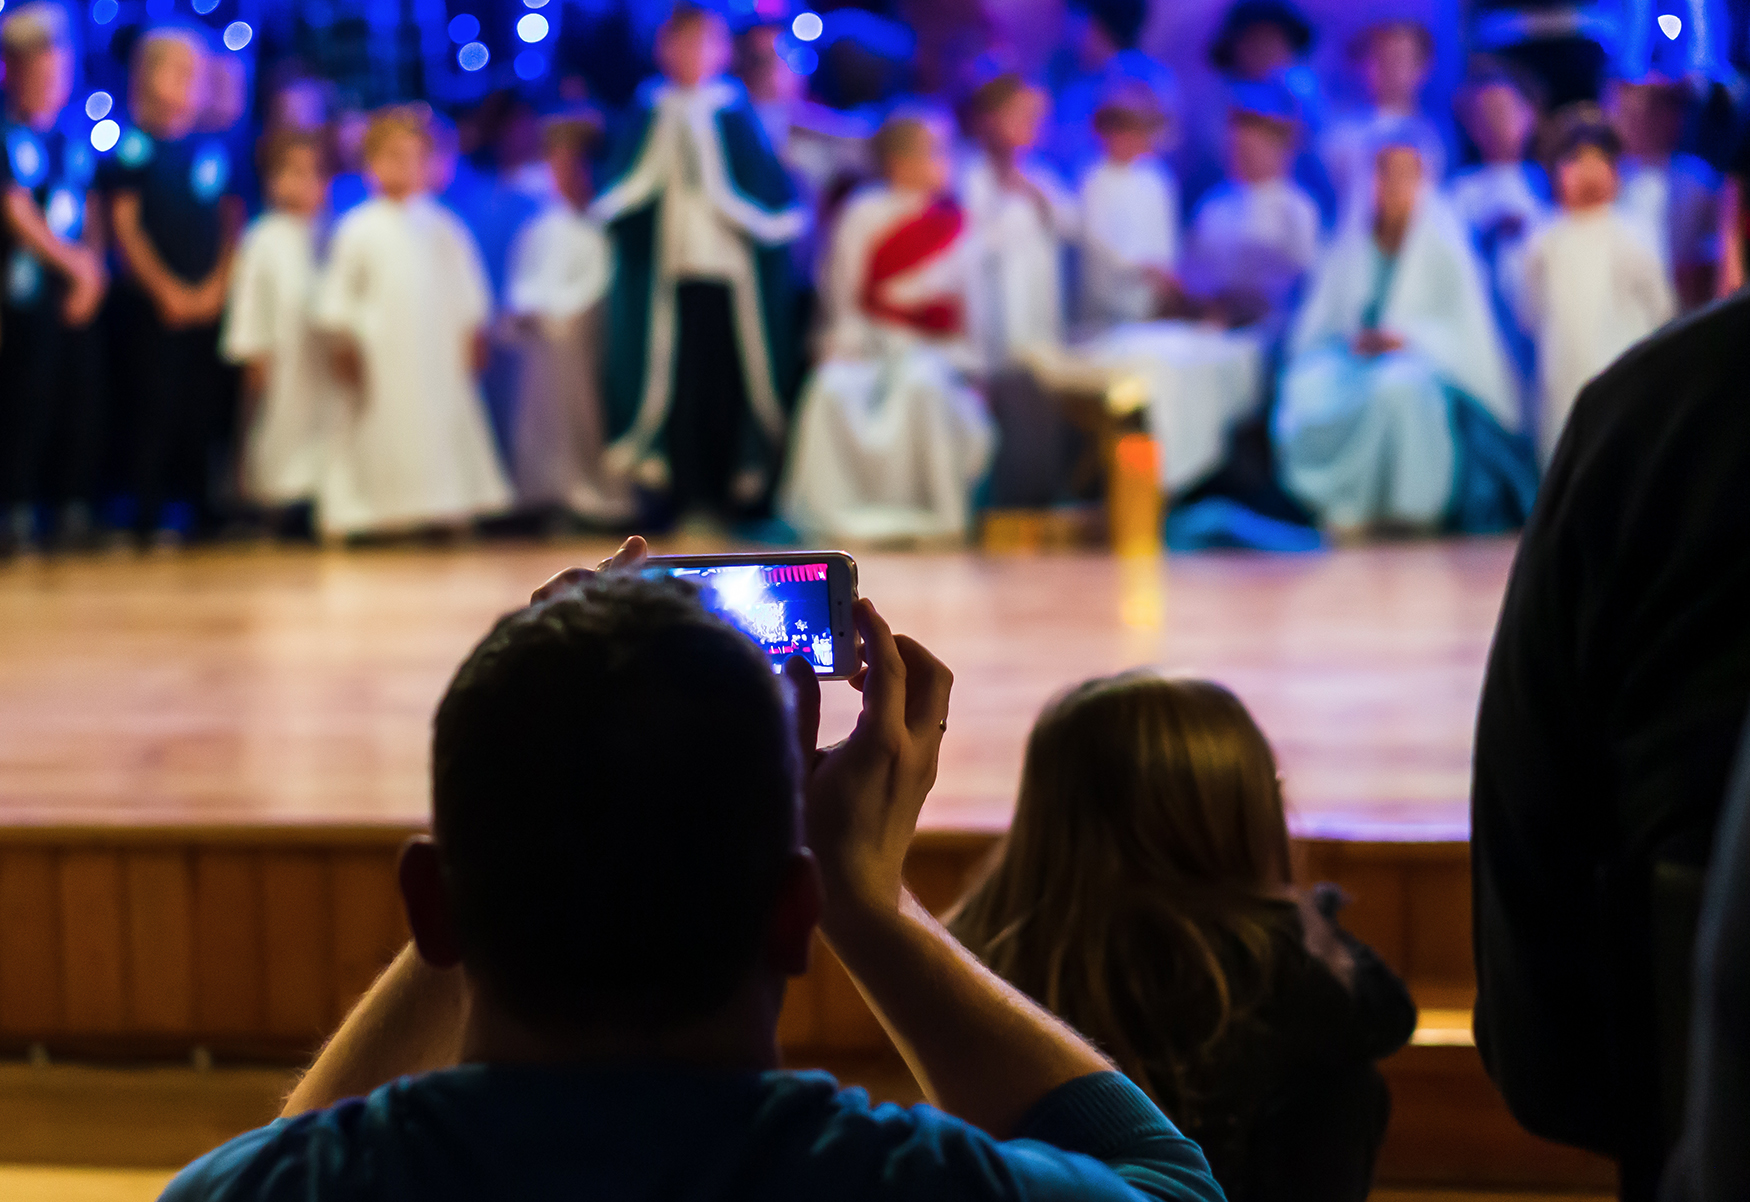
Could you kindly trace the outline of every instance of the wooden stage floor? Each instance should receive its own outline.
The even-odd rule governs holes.
[[[424,816],[428,719],[451,671],[496,614],[516,606],[549,572],[605,553],[597,543],[361,552],[250,549],[162,557],[14,563],[0,568],[0,827],[408,825]],[[956,698],[939,784],[923,819],[934,830],[998,831],[1008,822],[1026,731],[1043,701],[1084,676],[1145,664],[1224,681],[1253,708],[1281,756],[1298,834],[1369,841],[1462,841],[1475,706],[1483,663],[1514,546],[1508,539],[1364,547],[1308,557],[1206,555],[1139,567],[1092,553],[1002,559],[969,554],[883,554],[860,557],[862,584],[899,629],[920,637],[956,669]],[[841,686],[829,690],[829,732],[848,726],[855,696]]]

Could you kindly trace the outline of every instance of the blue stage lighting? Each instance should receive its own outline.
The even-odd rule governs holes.
[[[528,49],[518,54],[514,62],[514,73],[523,81],[533,81],[545,74],[548,68],[547,56],[541,51],[536,49]]]
[[[475,41],[462,46],[457,53],[457,63],[463,70],[472,72],[480,70],[486,66],[490,59],[490,51],[483,43]]]
[[[84,110],[89,119],[97,121],[107,117],[113,108],[113,98],[111,94],[105,91],[95,91],[89,95],[85,103]]]
[[[448,27],[448,35],[455,44],[462,45],[475,40],[479,36],[480,22],[473,14],[461,13],[450,20]]]
[[[517,21],[516,30],[520,39],[528,43],[537,43],[547,36],[550,27],[547,18],[537,13],[527,13]]]
[[[539,9],[544,7],[548,2],[548,0],[523,0],[524,5],[531,9]]]
[[[818,54],[809,46],[799,46],[784,55],[785,61],[795,73],[806,76],[814,74],[819,64]]]
[[[120,139],[120,126],[115,120],[106,119],[98,122],[93,128],[90,135],[91,145],[100,152],[109,152]]]
[[[155,20],[164,20],[174,15],[175,7],[174,0],[146,0],[145,10],[148,17]]]
[[[791,31],[798,40],[811,43],[822,35],[824,28],[823,20],[819,15],[811,11],[804,11],[796,16],[791,24]]]
[[[107,25],[113,22],[119,14],[119,5],[118,0],[94,0],[91,6],[90,13],[92,21],[98,25]]]
[[[197,15],[206,15],[218,8],[219,0],[191,0],[191,6]]]
[[[253,36],[252,26],[245,22],[240,20],[233,22],[226,26],[222,36],[223,43],[228,50],[239,51],[248,45]]]

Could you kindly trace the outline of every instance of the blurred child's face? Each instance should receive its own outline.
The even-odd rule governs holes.
[[[1120,164],[1127,164],[1154,151],[1157,138],[1153,130],[1144,125],[1125,125],[1117,128],[1109,128],[1099,134],[1104,154],[1107,159]]]
[[[1229,121],[1229,144],[1230,170],[1237,180],[1250,184],[1264,183],[1286,178],[1293,151],[1293,134],[1291,129],[1280,123],[1245,114],[1235,114]]]
[[[1643,158],[1662,158],[1674,152],[1681,141],[1684,107],[1665,90],[1657,86],[1617,83],[1611,91],[1611,120],[1621,139],[1626,153]]]
[[[1013,152],[1021,152],[1031,149],[1037,141],[1040,127],[1046,114],[1047,104],[1044,93],[1028,85],[1019,91],[986,117],[985,126],[988,139],[998,148]]]
[[[293,146],[283,154],[269,183],[269,198],[273,207],[277,210],[300,216],[313,216],[322,206],[327,190],[328,181],[322,169],[321,157],[313,146]]]
[[[1592,146],[1581,146],[1557,165],[1557,188],[1562,206],[1569,210],[1591,209],[1610,204],[1615,200],[1618,187],[1618,176],[1615,164],[1602,150]]]
[[[918,134],[899,152],[893,155],[887,164],[886,173],[889,184],[896,189],[935,196],[947,190],[951,171],[947,148],[947,139],[940,130],[928,129]]]
[[[713,17],[688,23],[680,28],[665,27],[659,36],[656,52],[657,61],[664,75],[677,86],[690,89],[722,73],[729,60],[729,41],[721,23]]]
[[[1428,65],[1420,39],[1409,29],[1391,27],[1375,33],[1362,66],[1364,84],[1375,106],[1389,109],[1408,110],[1418,106],[1420,90],[1427,77]]]
[[[32,55],[8,60],[6,64],[7,94],[14,112],[28,121],[53,120],[65,106],[71,92],[72,76],[72,56],[66,48],[56,46]]]
[[[592,199],[593,189],[588,162],[575,144],[560,144],[547,149],[544,156],[557,191],[569,206],[575,209],[584,209]]]
[[[160,51],[156,63],[143,81],[141,95],[146,111],[141,114],[142,122],[157,126],[161,130],[184,130],[193,126],[205,103],[206,69],[203,56],[186,42],[174,41]]]
[[[1241,79],[1256,81],[1268,79],[1293,65],[1295,59],[1294,48],[1286,30],[1271,22],[1257,22],[1243,29],[1235,40],[1233,50],[1233,72]]]
[[[1521,159],[1536,118],[1531,106],[1517,88],[1505,83],[1493,83],[1478,89],[1463,110],[1466,131],[1477,145],[1484,161],[1491,163],[1517,162]]]
[[[795,100],[802,92],[801,79],[776,50],[777,30],[769,26],[760,26],[743,34],[738,44],[739,68],[743,82],[755,103],[787,102]]]
[[[381,192],[390,199],[401,200],[426,190],[429,182],[429,151],[425,141],[411,132],[396,130],[381,140],[368,159],[367,170]]]
[[[1375,209],[1377,218],[1384,224],[1406,225],[1413,213],[1420,191],[1423,175],[1421,158],[1418,151],[1411,147],[1393,146],[1380,150],[1375,163]]]

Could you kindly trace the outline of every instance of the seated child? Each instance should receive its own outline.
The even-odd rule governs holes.
[[[1437,185],[1445,176],[1446,146],[1439,130],[1422,111],[1421,93],[1433,65],[1433,40],[1427,28],[1412,20],[1390,20],[1368,27],[1349,46],[1369,103],[1363,111],[1332,121],[1320,137],[1319,149],[1342,208],[1363,200],[1372,180],[1370,152],[1378,133],[1389,126],[1400,133],[1409,130],[1425,163],[1428,182]]]
[[[1093,330],[1160,317],[1175,305],[1180,294],[1174,274],[1177,258],[1179,213],[1176,184],[1155,150],[1166,123],[1152,93],[1140,83],[1114,88],[1093,115],[1093,125],[1102,145],[1102,157],[1083,179],[1080,192],[1082,224],[1081,324]]]
[[[1540,387],[1538,446],[1544,464],[1550,461],[1567,418],[1582,387],[1632,345],[1673,317],[1677,301],[1656,251],[1647,243],[1645,234],[1618,209],[1620,138],[1591,106],[1576,106],[1559,123],[1551,160],[1561,212],[1533,238],[1527,253],[1524,318],[1536,336]]]
[[[327,351],[311,319],[318,275],[317,242],[328,190],[325,148],[319,131],[286,129],[264,135],[258,159],[270,209],[250,225],[244,234],[231,287],[222,345],[227,359],[245,368],[241,485],[246,500],[280,511],[275,524],[282,534],[308,534],[310,508],[316,499],[328,461],[328,436],[336,400]]]
[[[1460,118],[1483,162],[1454,175],[1447,192],[1454,211],[1469,229],[1488,273],[1497,320],[1522,377],[1529,376],[1534,362],[1530,332],[1521,323],[1525,249],[1531,236],[1549,214],[1547,176],[1541,167],[1525,156],[1537,122],[1537,111],[1518,80],[1503,69],[1475,73],[1462,88],[1456,104]]]
[[[1043,93],[1012,72],[992,77],[974,92],[968,106],[973,135],[980,147],[960,185],[977,262],[969,289],[969,320],[987,369],[995,370],[1013,361],[1018,353],[1063,342],[1064,304],[1061,262],[1065,241],[1075,235],[1077,220],[1073,200],[1049,169],[1034,159],[1033,152],[1047,108]]]
[[[1520,421],[1518,396],[1468,234],[1425,180],[1415,129],[1400,134],[1382,133],[1375,156],[1375,183],[1368,205],[1356,209],[1320,267],[1290,339],[1272,431],[1284,485],[1327,526],[1340,533],[1376,527],[1427,530],[1448,526],[1463,530],[1498,530],[1523,522],[1536,487],[1530,449],[1512,436]]]
[[[1328,886],[1305,892],[1294,885],[1281,784],[1273,751],[1240,700],[1218,684],[1135,671],[1084,682],[1049,703],[1029,736],[1015,817],[990,867],[946,921],[950,931],[993,970],[1092,1038],[1201,1148],[1228,1197],[1253,1202],[1350,1202],[1366,1197],[1389,1112],[1389,1091],[1375,1064],[1407,1043],[1417,1024],[1417,1010],[1404,984],[1372,950],[1336,923],[1342,895]]]
[[[973,363],[964,323],[969,251],[961,210],[948,193],[947,134],[940,120],[902,112],[887,120],[873,139],[884,182],[857,193],[846,206],[836,229],[823,292],[830,322],[825,357],[805,388],[787,472],[780,492],[780,513],[796,529],[823,536],[868,539],[963,536],[969,526],[971,492],[989,462],[993,432],[981,402],[960,374]]]
[[[554,196],[542,212],[523,229],[513,247],[507,291],[508,309],[522,333],[519,393],[512,443],[513,473],[519,504],[590,522],[614,523],[631,517],[631,504],[622,481],[610,481],[602,468],[604,420],[599,393],[599,303],[607,291],[610,257],[605,237],[586,212],[593,197],[588,156],[601,131],[594,117],[561,117],[548,120],[543,130],[544,155],[552,176]]]
[[[1229,178],[1205,196],[1197,208],[1182,277],[1185,288],[1211,315],[1234,327],[1264,321],[1272,331],[1283,323],[1304,275],[1316,263],[1321,233],[1316,203],[1288,176],[1299,131],[1297,104],[1284,86],[1265,83],[1233,85],[1228,126]]]
[[[92,509],[101,449],[101,345],[93,324],[107,287],[98,220],[86,221],[96,157],[80,132],[62,127],[62,114],[71,88],[73,55],[63,7],[39,1],[8,10],[0,27],[0,57],[7,81],[5,114],[0,126],[0,356],[0,559],[31,546],[36,536],[36,505],[52,502],[57,510],[52,536],[56,546],[77,550],[92,541]]]
[[[1611,122],[1622,142],[1617,208],[1657,251],[1684,312],[1713,300],[1715,276],[1719,264],[1718,213],[1720,178],[1713,168],[1696,156],[1678,151],[1684,127],[1688,97],[1686,83],[1653,76],[1640,81],[1615,80],[1609,89]]]
[[[209,461],[232,424],[236,380],[218,352],[219,320],[225,304],[232,256],[245,213],[232,188],[233,163],[222,136],[194,132],[205,105],[207,49],[197,33],[167,26],[141,35],[134,52],[129,94],[133,121],[99,171],[124,274],[117,287],[116,314],[124,344],[118,368],[132,395],[129,428],[122,432],[122,445],[130,446],[137,535],[143,540],[173,542],[193,531],[195,514],[211,518]]]
[[[484,363],[491,296],[478,252],[462,223],[427,194],[431,141],[425,114],[409,106],[383,110],[373,117],[363,143],[364,161],[375,195],[340,220],[318,291],[316,324],[337,339],[337,373],[352,384],[353,404],[335,432],[332,459],[317,504],[323,532],[332,535],[400,534],[435,528],[455,529],[480,516],[508,508],[511,494],[497,459],[476,377]]]

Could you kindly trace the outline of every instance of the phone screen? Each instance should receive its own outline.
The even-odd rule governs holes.
[[[832,676],[835,664],[828,563],[737,564],[651,569],[692,582],[700,589],[705,606],[744,632],[763,648],[776,671],[793,655],[806,656],[818,676]]]

